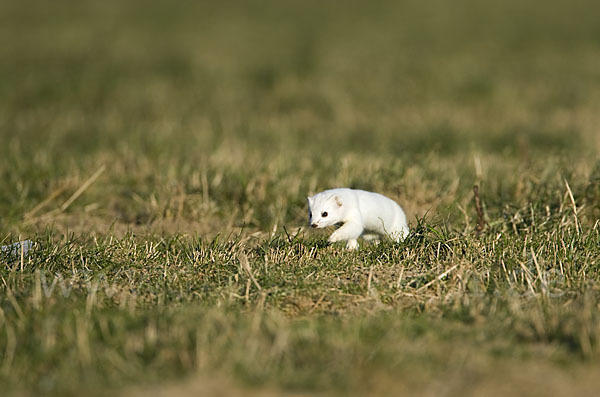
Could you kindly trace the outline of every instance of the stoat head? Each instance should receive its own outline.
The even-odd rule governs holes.
[[[332,195],[319,193],[311,197],[307,197],[309,210],[309,225],[314,228],[323,228],[329,226],[331,226],[343,221],[343,203],[341,197],[337,195]]]

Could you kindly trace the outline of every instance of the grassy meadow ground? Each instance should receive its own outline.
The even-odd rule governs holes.
[[[29,256],[0,254],[0,389],[3,395],[279,395],[283,394],[426,395],[593,395],[600,387],[600,155],[600,7],[595,0],[535,1],[500,0],[333,2],[301,1],[30,1],[4,0],[0,10],[0,246],[28,238],[36,242]],[[413,233],[402,243],[365,244],[357,253],[326,243],[327,232],[306,229],[306,195],[339,185],[377,191],[396,199],[407,212]],[[477,214],[472,185],[478,184],[483,218]]]

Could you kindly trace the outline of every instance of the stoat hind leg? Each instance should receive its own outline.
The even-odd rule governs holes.
[[[396,242],[400,242],[404,240],[408,235],[409,234],[409,230],[408,227],[404,226],[400,228],[393,234],[393,240]]]
[[[369,241],[380,240],[381,236],[379,234],[373,233],[366,233],[361,236],[365,241]]]

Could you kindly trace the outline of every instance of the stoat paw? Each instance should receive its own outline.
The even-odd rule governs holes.
[[[359,247],[359,245],[356,239],[352,239],[347,241],[346,249],[351,250],[357,250]]]

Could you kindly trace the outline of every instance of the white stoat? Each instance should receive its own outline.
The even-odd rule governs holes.
[[[409,232],[405,214],[400,206],[393,200],[380,194],[366,191],[343,188],[339,188],[324,191],[307,198],[309,206],[309,225],[315,228],[322,228],[333,225],[342,224],[329,238],[328,242],[334,242],[347,240],[347,248],[353,250],[358,248],[357,238],[361,236],[366,239],[375,237],[367,232],[389,237],[397,242],[406,237]]]

